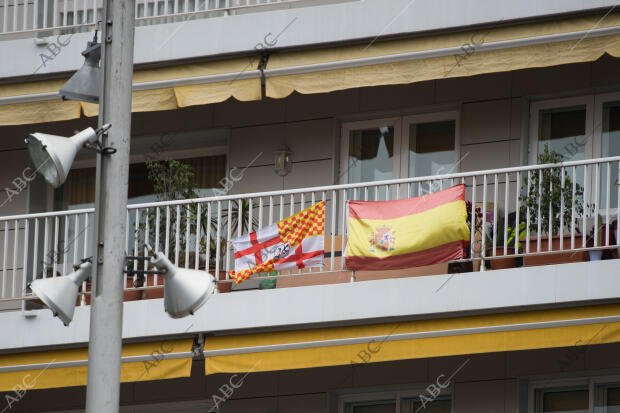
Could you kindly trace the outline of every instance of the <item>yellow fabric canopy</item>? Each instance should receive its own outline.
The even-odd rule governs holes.
[[[183,65],[136,71],[132,83],[136,84],[228,74],[233,76],[233,80],[206,83],[200,83],[192,85],[158,88],[154,86],[145,90],[134,90],[132,98],[132,112],[140,112],[169,110],[191,106],[221,102],[233,97],[241,101],[259,100],[261,96],[260,79],[234,79],[234,76],[256,69],[258,63],[256,59],[241,58],[232,60]],[[98,115],[98,105],[84,102],[54,100],[48,100],[0,105],[0,126],[39,123],[67,120],[79,118],[83,114],[90,117]],[[53,79],[55,80],[42,81],[19,84],[9,84],[0,86],[0,98],[13,97],[34,94],[57,92],[68,79]]]
[[[404,84],[436,79],[469,76],[530,68],[594,61],[606,53],[616,57],[620,56],[620,34],[597,34],[597,30],[620,26],[620,12],[546,22],[528,23],[513,26],[377,42],[366,44],[272,54],[266,69],[266,97],[283,98],[295,91],[304,94],[323,93],[352,88],[385,85]],[[237,74],[257,70],[258,59],[240,58],[230,60],[181,65],[136,71],[133,84],[143,84],[133,95],[133,112],[165,110],[221,102],[233,97],[241,101],[261,100],[260,78],[245,79]],[[52,100],[0,105],[0,126],[48,122],[78,118],[83,113],[87,116],[97,116],[97,105],[72,101],[65,102]],[[57,92],[66,79],[0,86],[0,98],[52,92]],[[147,83],[209,76],[228,75],[229,80],[203,79],[181,86],[148,85]],[[376,64],[371,61],[354,62],[360,59],[390,58],[408,53],[419,53],[420,57],[411,56],[387,63]],[[571,40],[537,39],[541,36],[563,35],[584,32],[579,37]],[[432,53],[451,48],[455,49],[451,55],[432,57],[423,53]],[[325,70],[316,64],[344,64],[344,68]],[[502,42],[532,40],[531,44],[515,47]],[[295,74],[286,73],[295,69]],[[493,46],[492,50],[483,48]]]
[[[594,61],[606,53],[616,57],[620,56],[620,35],[596,37],[592,34],[583,36],[576,40],[508,48],[498,46],[498,50],[478,51],[479,46],[498,42],[606,28],[620,25],[620,12],[604,16],[600,15],[549,22],[532,23],[486,30],[471,31],[351,46],[276,54],[270,57],[268,70],[281,69],[359,59],[382,57],[406,53],[431,51],[448,48],[458,48],[457,54],[453,55],[420,59],[323,71],[314,70],[304,73],[267,77],[266,84],[266,96],[274,98],[283,98],[295,91],[304,94],[323,93],[352,88],[382,85],[404,84],[437,79],[458,77],[564,64]]]
[[[77,386],[85,386],[87,382],[87,365],[83,363],[75,363],[82,365],[67,367],[56,367],[54,363],[69,362],[84,362],[88,360],[88,351],[85,347],[80,349],[60,350],[31,352],[22,354],[0,355],[0,368],[11,366],[40,365],[36,369],[15,371],[0,371],[0,392],[6,392],[21,388],[28,390]],[[193,339],[184,339],[159,342],[128,344],[124,345],[122,351],[122,357],[139,356],[147,356],[144,360],[133,362],[125,362],[121,364],[121,382],[131,382],[157,380],[184,377],[190,377],[192,358],[163,359],[161,354],[191,352]]]
[[[620,322],[586,321],[581,319],[615,316],[620,321],[620,304],[475,316],[359,326],[314,329],[310,330],[251,334],[209,337],[205,341],[205,374],[284,370],[342,365],[352,363],[377,362],[495,352],[525,350],[620,342]],[[359,338],[355,344],[337,345],[339,340],[349,340]],[[407,339],[398,335],[416,333],[420,338]],[[549,327],[537,323],[544,323],[557,322],[565,326]],[[283,345],[288,345],[289,349],[277,349]]]

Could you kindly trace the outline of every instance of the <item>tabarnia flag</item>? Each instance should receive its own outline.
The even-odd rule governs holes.
[[[324,223],[325,201],[322,201],[300,212],[278,222],[241,237],[232,240],[235,262],[235,270],[228,272],[237,285],[256,273],[315,267],[323,265],[324,247]]]

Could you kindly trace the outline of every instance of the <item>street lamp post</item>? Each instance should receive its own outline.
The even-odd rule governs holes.
[[[99,97],[99,128],[108,123],[113,126],[102,137],[102,146],[116,149],[114,156],[97,155],[95,208],[93,257],[90,325],[88,357],[88,374],[86,404],[86,413],[100,413],[118,412],[120,399],[120,373],[122,342],[123,272],[126,257],[125,250],[128,179],[131,126],[131,112],[135,11],[135,0],[104,0],[103,5],[101,61],[101,87]]]

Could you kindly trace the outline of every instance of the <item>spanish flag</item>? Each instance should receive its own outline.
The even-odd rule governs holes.
[[[346,255],[346,268],[354,270],[379,270],[400,269],[433,264],[463,258],[464,254],[463,250],[470,240],[470,232],[466,222],[465,185],[458,185],[447,189],[419,197],[390,201],[349,201],[348,245]]]

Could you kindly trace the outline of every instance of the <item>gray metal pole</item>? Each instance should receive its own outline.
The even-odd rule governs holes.
[[[91,413],[118,412],[120,399],[120,375],[122,342],[123,276],[126,255],[125,248],[128,181],[131,123],[131,107],[135,13],[135,0],[104,0],[103,4],[101,65],[102,75],[99,104],[99,127],[109,122],[112,126],[103,140],[104,146],[114,147],[118,152],[108,156],[97,155],[95,218],[93,238],[96,242],[93,248],[92,286],[86,412]]]

